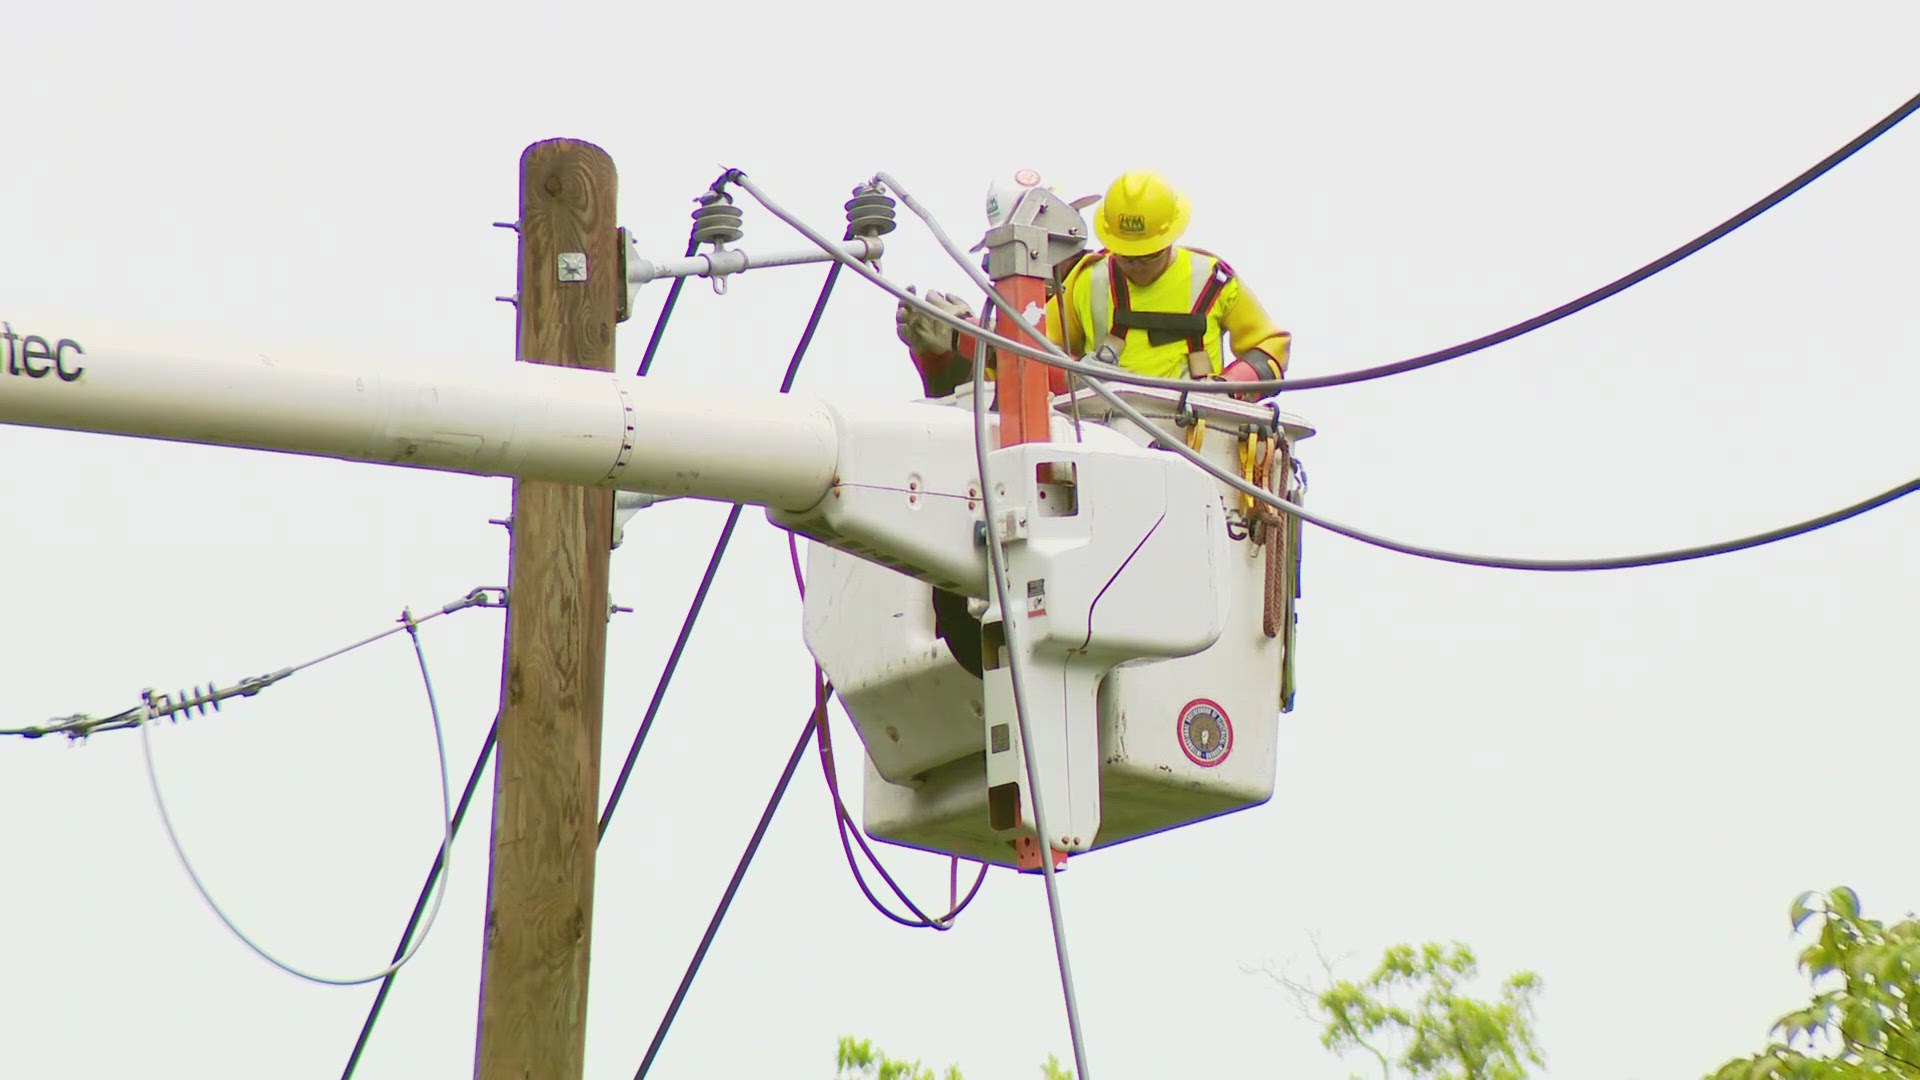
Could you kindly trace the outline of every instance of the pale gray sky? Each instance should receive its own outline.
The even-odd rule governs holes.
[[[1920,11],[1905,3],[1105,5],[1063,10],[814,5],[150,5],[73,3],[9,10],[0,73],[0,316],[78,311],[136,336],[164,323],[235,341],[336,348],[378,367],[511,361],[512,235],[518,153],[545,136],[594,139],[621,167],[620,216],[649,253],[678,253],[692,196],[724,164],[744,167],[791,207],[831,226],[851,185],[885,167],[966,233],[991,175],[1029,164],[1075,195],[1132,166],[1161,168],[1194,198],[1193,241],[1224,253],[1297,339],[1295,374],[1321,374],[1452,344],[1562,302],[1695,235],[1822,157],[1913,94]],[[1770,1021],[1804,998],[1784,915],[1794,892],[1850,882],[1874,915],[1915,907],[1920,879],[1898,824],[1911,814],[1919,506],[1909,502],[1803,540],[1709,562],[1598,576],[1523,575],[1420,563],[1318,533],[1308,539],[1298,710],[1284,724],[1277,796],[1265,807],[1078,860],[1061,884],[1097,1077],[1344,1075],[1280,991],[1242,965],[1308,966],[1311,934],[1358,965],[1400,939],[1465,939],[1495,976],[1526,966],[1545,977],[1540,1029],[1554,1079],[1692,1076],[1762,1044]],[[1731,239],[1618,299],[1510,346],[1415,375],[1288,400],[1323,432],[1304,448],[1317,508],[1431,544],[1540,555],[1604,554],[1707,541],[1811,515],[1913,476],[1920,267],[1920,129],[1907,124]],[[140,688],[236,678],[305,658],[505,575],[506,482],[12,428],[0,432],[6,558],[0,561],[0,727],[131,706]],[[372,993],[298,983],[246,954],[201,906],[167,850],[129,733],[81,745],[0,743],[0,1073],[29,1076],[337,1076]],[[798,779],[653,1075],[826,1076],[841,1032],[984,1077],[1021,1076],[1068,1045],[1039,881],[996,872],[953,934],[904,932],[867,910],[843,870],[817,768]],[[384,962],[437,840],[432,746],[410,653],[395,640],[157,739],[186,839],[238,918],[293,961],[340,971]],[[588,1076],[629,1077],[804,717],[809,673],[781,537],[750,512],[599,862]],[[446,916],[397,986],[359,1076],[453,1078],[470,1074],[488,810],[479,804],[457,850]],[[605,725],[610,784],[724,510],[681,502],[644,514],[613,561],[616,597]],[[817,267],[745,277],[723,298],[690,288],[657,367],[675,385],[773,386],[821,278]],[[806,392],[912,392],[887,298],[848,279],[799,382]],[[500,615],[476,611],[425,630],[457,771],[471,762],[497,698]],[[960,283],[921,231],[901,228],[888,272],[936,288]],[[944,861],[889,851],[905,881],[944,894]],[[665,286],[650,287],[620,344],[631,370]],[[749,211],[749,246],[796,241]]]

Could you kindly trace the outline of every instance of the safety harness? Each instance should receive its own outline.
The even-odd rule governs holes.
[[[1110,360],[1115,363],[1124,348],[1126,333],[1134,328],[1146,331],[1150,345],[1158,347],[1183,339],[1189,346],[1188,359],[1189,375],[1194,378],[1206,378],[1213,374],[1213,364],[1205,346],[1210,312],[1227,285],[1233,280],[1233,270],[1223,261],[1213,257],[1202,281],[1197,281],[1190,310],[1186,313],[1133,310],[1128,282],[1110,255],[1106,261],[1104,282],[1096,277],[1091,313],[1095,324],[1095,339],[1112,350]],[[1101,296],[1100,284],[1106,284],[1106,297]],[[1208,258],[1191,253],[1190,258]],[[1200,267],[1192,268],[1198,276]]]

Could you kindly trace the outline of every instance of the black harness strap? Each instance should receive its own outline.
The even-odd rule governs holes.
[[[1204,352],[1209,313],[1233,273],[1224,263],[1217,261],[1191,311],[1184,313],[1134,311],[1131,306],[1127,279],[1115,264],[1115,260],[1109,257],[1107,267],[1113,300],[1113,328],[1122,338],[1130,328],[1147,331],[1149,343],[1156,347],[1185,339],[1192,352]]]

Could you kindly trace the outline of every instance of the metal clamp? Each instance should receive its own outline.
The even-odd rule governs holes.
[[[1055,266],[1085,248],[1087,228],[1080,212],[1053,192],[1043,188],[1032,188],[1023,195],[1005,223],[988,230],[981,245],[987,248],[986,273],[995,280],[1014,275],[1051,279]]]
[[[463,598],[443,606],[441,613],[448,614],[470,607],[504,608],[508,606],[507,599],[507,588],[499,586],[481,586],[473,589]]]
[[[1198,418],[1190,403],[1190,391],[1182,390],[1177,401],[1173,417],[1176,427],[1185,429],[1196,423]]]

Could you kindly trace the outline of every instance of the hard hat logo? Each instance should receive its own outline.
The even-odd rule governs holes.
[[[1123,233],[1136,236],[1144,236],[1148,231],[1145,216],[1134,214],[1122,214],[1117,216],[1116,229]]]

